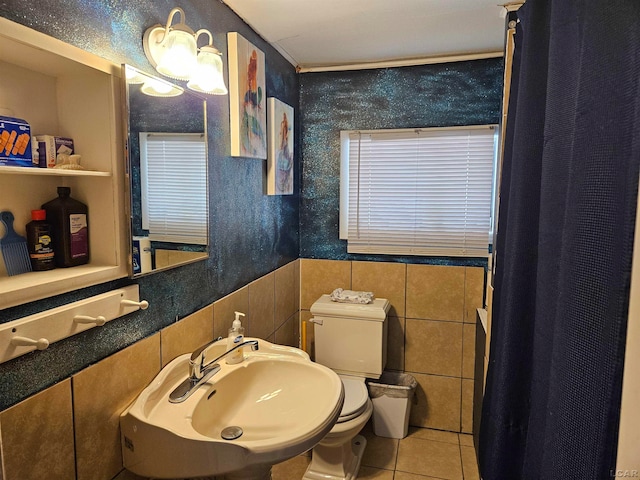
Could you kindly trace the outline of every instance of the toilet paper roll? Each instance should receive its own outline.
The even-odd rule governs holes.
[[[133,238],[133,269],[134,273],[146,273],[152,271],[152,263],[151,246],[149,237],[135,236]]]

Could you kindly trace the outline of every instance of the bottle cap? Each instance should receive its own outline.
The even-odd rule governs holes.
[[[65,196],[65,197],[70,195],[70,187],[57,187],[57,192],[59,196]]]
[[[39,210],[32,210],[31,212],[31,216],[32,220],[36,221],[45,220],[46,218],[46,211],[42,209],[37,209]]]

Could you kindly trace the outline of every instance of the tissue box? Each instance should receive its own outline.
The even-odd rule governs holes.
[[[31,143],[31,130],[29,124],[24,120],[17,118],[0,116],[0,166],[14,166],[33,167]]]
[[[58,154],[62,153],[70,155],[74,153],[74,139],[49,135],[39,135],[34,138],[38,145],[38,166],[44,168],[52,168],[56,166],[56,159]]]

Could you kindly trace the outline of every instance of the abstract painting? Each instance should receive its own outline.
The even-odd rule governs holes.
[[[263,159],[267,158],[267,148],[265,78],[265,54],[236,32],[228,32],[230,116],[231,156],[237,156]]]
[[[269,119],[268,126],[269,152],[267,166],[267,195],[287,195],[293,193],[294,162],[293,157],[294,133],[294,111],[292,107],[271,96],[268,100],[268,107]]]

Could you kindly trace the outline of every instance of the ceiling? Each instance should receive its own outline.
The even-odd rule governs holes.
[[[502,50],[506,9],[499,4],[500,0],[222,0],[249,25],[301,71],[312,71],[361,68],[381,63],[388,65],[431,63],[435,57],[448,57],[469,56],[473,58],[499,55]]]

